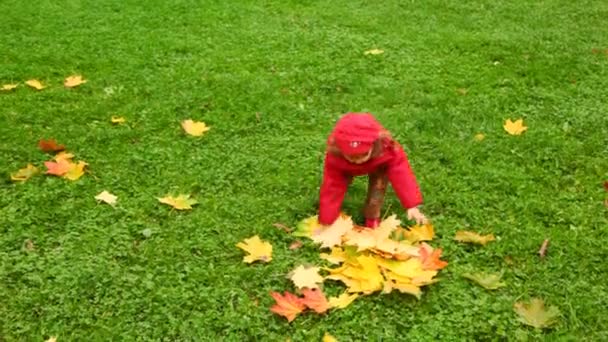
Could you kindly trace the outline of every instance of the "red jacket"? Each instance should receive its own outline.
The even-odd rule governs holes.
[[[323,179],[320,191],[319,223],[324,224],[331,224],[338,218],[341,208],[350,180],[354,176],[359,176],[371,173],[381,167],[386,168],[387,175],[390,182],[403,207],[409,209],[422,204],[422,196],[406,155],[401,146],[395,141],[390,138],[382,138],[382,152],[363,164],[350,163],[339,154],[328,149],[325,158]],[[330,143],[333,138],[330,136]]]

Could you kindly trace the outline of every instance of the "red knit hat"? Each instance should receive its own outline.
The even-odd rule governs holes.
[[[335,142],[337,146],[344,155],[359,155],[368,153],[372,148],[374,143],[379,137],[380,133],[383,129],[380,123],[369,113],[347,113],[338,120],[332,134]]]

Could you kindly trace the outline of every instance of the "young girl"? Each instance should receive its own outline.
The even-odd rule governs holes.
[[[348,186],[354,176],[369,175],[369,181],[367,197],[364,209],[366,227],[375,228],[380,224],[381,210],[388,182],[391,183],[403,207],[407,209],[407,218],[421,224],[427,223],[427,217],[417,208],[422,202],[422,197],[414,175],[411,169],[406,155],[402,148],[370,113],[348,113],[340,118],[328,139],[324,167],[323,181],[321,186],[320,197],[319,222],[324,225],[330,225],[338,218]]]

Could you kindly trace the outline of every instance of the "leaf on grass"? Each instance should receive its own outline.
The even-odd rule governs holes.
[[[608,181],[605,181],[603,185],[606,192],[607,191],[608,193]]]
[[[104,190],[96,196],[95,197],[96,200],[106,203],[113,206],[114,205],[115,205],[117,200],[117,196],[114,195],[105,190]]]
[[[474,138],[475,140],[481,142],[479,141],[483,141],[485,138],[485,134],[481,133],[479,133],[474,136]]]
[[[355,299],[359,297],[360,296],[356,293],[352,294],[345,292],[340,295],[341,296],[335,297],[330,297],[328,300],[330,307],[330,308],[343,309],[345,308],[352,303]]]
[[[432,224],[426,224],[424,225],[416,225],[412,227],[404,233],[405,238],[412,243],[420,241],[431,241],[434,236],[434,230]]]
[[[45,88],[46,86],[43,85],[40,81],[35,79],[33,79],[26,81],[25,84],[37,90],[41,90]]]
[[[30,163],[26,167],[19,170],[15,173],[11,175],[11,180],[14,181],[25,181],[32,177],[33,176],[39,173],[39,169]]]
[[[466,242],[480,244],[485,246],[489,241],[495,241],[495,238],[493,234],[489,234],[483,236],[477,233],[468,231],[458,231],[455,235],[454,240],[461,242]]]
[[[47,139],[49,140],[40,139],[38,143],[38,146],[41,151],[46,152],[57,152],[62,151],[66,148],[64,147],[66,146],[58,144],[54,139]]]
[[[442,252],[441,248],[433,249],[429,244],[423,243],[420,247],[419,251],[420,259],[422,263],[422,270],[439,270],[445,268],[448,264],[447,262],[440,259]]]
[[[275,227],[284,231],[287,233],[289,233],[293,230],[284,224],[280,223],[273,223],[272,225]]]
[[[547,250],[549,243],[549,239],[545,239],[542,244],[540,248],[538,253],[539,253],[540,258],[544,258],[546,255]]]
[[[287,247],[291,250],[294,250],[299,249],[303,245],[301,241],[293,241],[295,242],[291,243],[289,247]]]
[[[330,307],[326,297],[322,291],[318,289],[313,289],[305,288],[301,291],[303,295],[302,302],[307,307],[313,310],[318,313],[323,313],[327,311]]]
[[[514,304],[514,310],[519,316],[519,320],[523,323],[539,329],[546,328],[556,323],[560,314],[558,307],[545,307],[544,300],[537,298],[533,298],[530,303],[518,302]]]
[[[293,321],[297,315],[306,309],[306,305],[302,301],[302,299],[291,293],[285,291],[283,296],[277,292],[269,292],[276,302],[276,304],[271,307],[270,310],[272,312],[287,318],[288,322]]]
[[[121,124],[126,122],[126,119],[124,117],[116,116],[112,116],[110,121],[111,121],[112,124]]]
[[[249,263],[259,260],[264,262],[268,262],[272,260],[272,245],[269,243],[260,239],[258,235],[253,236],[253,237],[245,239],[241,242],[237,243],[236,246],[250,254],[246,255],[243,259],[244,262]]]
[[[338,264],[343,262],[347,259],[347,255],[345,251],[341,248],[339,247],[335,247],[331,249],[331,254],[323,253],[320,254],[320,258],[324,259],[333,264]]]
[[[364,52],[364,55],[379,55],[384,53],[384,50],[378,49],[372,49]]]
[[[504,124],[503,126],[506,131],[511,135],[520,135],[525,131],[529,128],[528,127],[523,125],[523,119],[519,119],[514,122],[509,119],[507,119]]]
[[[297,224],[296,229],[293,233],[294,236],[305,237],[311,238],[314,235],[321,230],[322,226],[318,221],[318,216],[313,216],[308,218],[304,219]]]
[[[87,82],[87,80],[84,80],[81,75],[74,75],[67,77],[64,81],[64,86],[68,88],[72,88],[78,86]]]
[[[207,125],[203,122],[196,122],[190,119],[186,120],[185,120],[181,122],[182,127],[187,134],[194,136],[202,136],[205,132],[209,131],[210,127],[206,126]]]
[[[170,196],[166,196],[162,198],[158,198],[158,202],[169,205],[178,210],[191,210],[193,205],[199,203],[195,199],[191,199],[189,195],[185,194],[181,194],[176,197]]]
[[[317,243],[321,243],[321,248],[329,248],[342,244],[342,236],[346,234],[349,231],[353,229],[353,223],[351,217],[344,217],[340,216],[331,226],[329,226],[324,229],[316,231],[312,236],[312,240]]]
[[[13,90],[18,87],[19,84],[4,84],[0,89],[4,91],[9,91]]]
[[[44,342],[55,342],[57,341],[57,337],[55,336],[53,336],[51,337]]]
[[[80,161],[77,163],[70,163],[70,167],[68,171],[65,173],[63,177],[70,180],[74,181],[79,179],[83,174],[84,176],[84,168],[88,165],[86,162]]]
[[[319,284],[323,283],[324,279],[319,273],[320,267],[306,267],[301,265],[296,268],[290,273],[289,277],[298,289],[307,288],[311,289],[318,288]]]
[[[49,161],[44,162],[44,163],[47,168],[46,174],[48,174],[62,177],[63,176],[69,171],[70,171],[72,163],[70,161],[63,159],[59,160],[55,162]]]
[[[74,156],[74,155],[68,152],[63,151],[59,153],[53,158],[53,159],[58,162],[61,160],[65,160],[71,162],[71,161]]]
[[[338,340],[328,333],[326,332],[323,337],[322,342],[338,342]]]
[[[506,285],[505,283],[500,281],[502,274],[473,273],[465,273],[461,275],[467,279],[471,280],[487,290],[495,290]]]

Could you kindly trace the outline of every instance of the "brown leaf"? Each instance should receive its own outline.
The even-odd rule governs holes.
[[[608,193],[608,181],[605,181],[603,185],[604,185],[605,192],[606,190]]]
[[[273,226],[284,231],[288,233],[291,233],[292,229],[285,225],[281,223],[274,223]]]
[[[58,144],[54,139],[47,139],[49,140],[40,139],[38,143],[38,148],[44,152],[55,152],[62,151],[66,148],[64,147],[66,146]]]
[[[542,244],[540,248],[538,253],[539,253],[540,258],[544,258],[546,254],[549,243],[549,239],[545,239]]]
[[[303,245],[301,241],[297,240],[299,241],[295,241],[291,244],[290,244],[289,248],[290,250],[294,250],[298,249]]]

